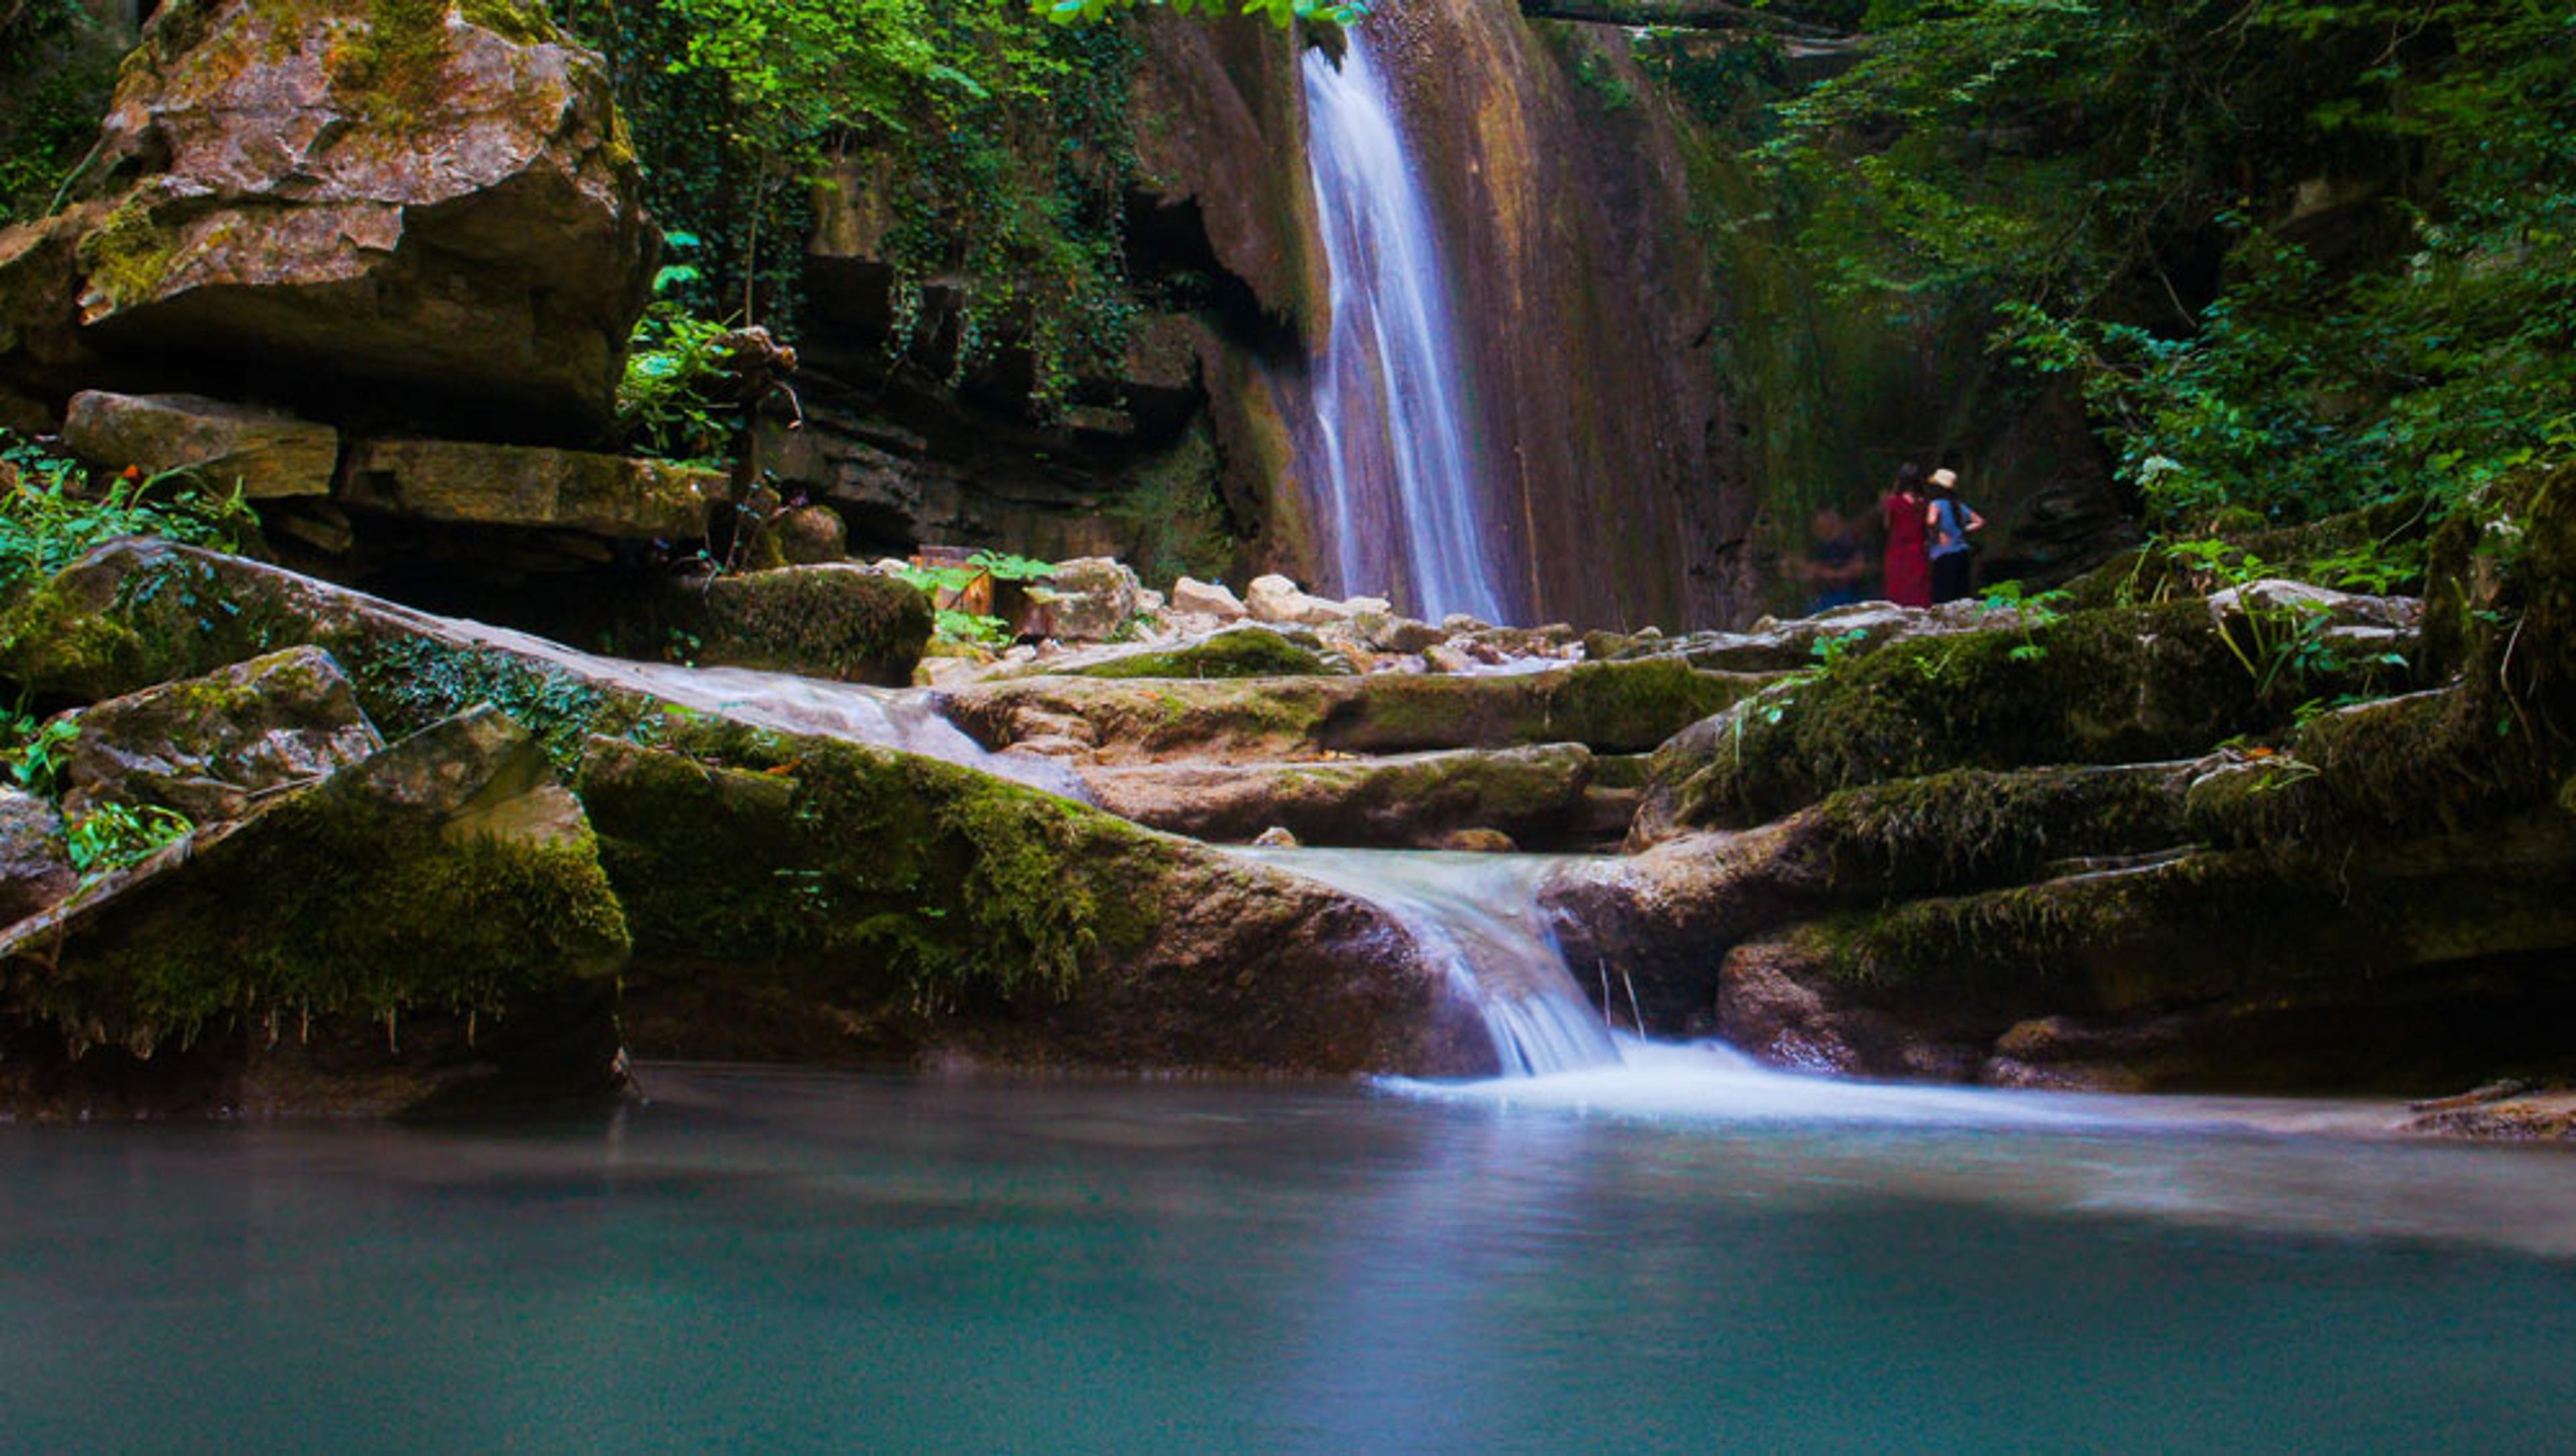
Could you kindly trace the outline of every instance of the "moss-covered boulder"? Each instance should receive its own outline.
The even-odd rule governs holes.
[[[74,816],[105,804],[160,805],[200,823],[239,817],[256,799],[288,785],[321,777],[378,752],[384,742],[359,707],[351,684],[327,651],[307,646],[274,653],[209,674],[112,699],[83,711],[60,772],[65,809]]]
[[[2189,842],[2184,807],[2189,764],[2105,768],[2048,768],[2012,771],[1963,770],[1847,790],[1754,832],[1690,834],[1618,860],[1576,862],[1551,879],[1542,894],[1574,963],[1615,967],[1633,986],[1651,1027],[1672,1034],[1708,1034],[1726,955],[1734,945],[1835,910],[1876,911],[1912,897],[2010,885],[2163,852]]]
[[[397,1110],[473,1084],[497,1091],[607,1090],[618,1078],[613,975],[628,951],[627,930],[579,805],[556,780],[533,738],[488,709],[452,720],[112,875],[0,936],[0,1000],[9,1014],[0,1071],[0,1104],[33,1116],[121,1110]]]
[[[959,725],[993,748],[1028,744],[1110,765],[1182,758],[1235,762],[1281,761],[1339,753],[1399,753],[1571,742],[1610,754],[1641,751],[1756,689],[1767,679],[1699,672],[1675,660],[1580,665],[1534,672],[1469,676],[1374,674],[1367,677],[1174,681],[1049,678],[972,685],[948,695]]]
[[[340,408],[374,407],[390,393],[404,412],[583,434],[607,422],[625,339],[646,298],[654,243],[641,206],[641,175],[615,115],[605,63],[569,41],[537,6],[506,0],[462,5],[208,0],[162,7],[123,69],[98,147],[75,181],[84,202],[0,242],[0,372],[50,394],[77,377],[194,378],[223,390],[255,365],[264,393]]]
[[[2332,624],[2289,606],[2230,611],[2196,599],[2145,608],[2081,612],[2017,629],[1904,641],[1833,669],[1785,681],[1680,735],[1658,751],[1652,787],[1635,831],[1641,844],[1695,827],[1750,825],[1787,814],[1840,788],[1967,767],[1999,769],[2049,764],[2142,762],[2199,755],[2233,736],[2288,726],[2297,703],[2349,691],[2395,690],[2412,684],[2412,668],[2379,639],[2353,654],[2335,651],[2322,634]]]
[[[2207,852],[1822,919],[1737,946],[1720,974],[1719,1030],[1755,1054],[1812,1066],[1824,1047],[1839,1070],[1922,1076],[1935,1061],[1990,1081],[2141,1088],[2327,1086],[2423,1089],[2475,1069],[2479,1058],[2566,1052],[2536,1012],[2576,1005],[2564,953],[2576,943],[2576,820],[2540,813],[2460,835],[2352,846],[2336,858],[2293,861],[2255,850]]]
[[[697,656],[705,664],[745,667],[891,686],[908,684],[932,632],[933,619],[928,596],[900,580],[851,564],[822,564],[720,576],[704,585],[697,616],[702,640]]]
[[[603,741],[589,754],[579,785],[602,836],[603,857],[637,934],[638,956],[627,978],[629,1035],[640,1053],[853,1062],[908,1057],[936,1047],[1026,1063],[1279,1071],[1455,1073],[1492,1067],[1481,1025],[1384,912],[1319,886],[968,769],[853,744],[682,722],[662,749]]]
[[[1463,830],[1497,831],[1525,848],[1579,848],[1591,823],[1585,809],[1594,757],[1580,746],[1571,744],[1280,764],[1159,764],[1092,768],[1082,776],[1102,808],[1150,827],[1205,840],[1246,843],[1269,828],[1286,829],[1301,844],[1329,847],[1442,848]]]

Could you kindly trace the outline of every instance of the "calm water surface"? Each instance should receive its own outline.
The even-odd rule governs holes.
[[[2302,1449],[2548,1449],[2576,1427],[2576,1156],[2278,1131],[2351,1119],[2333,1109],[1898,1094],[1857,1102],[1708,1084],[1633,1098],[1602,1082],[1486,1089],[868,1079],[662,1067],[651,1104],[592,1120],[454,1125],[0,1127],[0,1443],[14,1449],[830,1446],[869,1449]]]

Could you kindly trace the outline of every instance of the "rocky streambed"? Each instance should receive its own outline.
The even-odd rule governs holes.
[[[2487,1091],[2425,1114],[2447,1129],[2550,1132],[2576,932],[2569,481],[2535,481],[2510,507],[2520,551],[2495,570],[2465,524],[2441,540],[2425,599],[2359,597],[2274,579],[2066,608],[1860,609],[1741,634],[1624,638],[1402,622],[1374,607],[1228,623],[1146,611],[1143,643],[1008,654],[904,693],[799,676],[634,664],[403,607],[257,562],[158,542],[119,542],[18,593],[0,620],[0,672],[63,710],[40,790],[10,798],[1,1095],[16,1115],[392,1109],[613,1088],[627,1053],[844,1064],[941,1058],[1128,1069],[1479,1074],[1496,1063],[1475,1011],[1383,904],[1211,846],[1266,838],[1326,847],[1589,851],[1540,878],[1536,895],[1570,961],[1646,1033],[1722,1037],[1762,1060],[1808,1070],[2058,1088]],[[188,832],[129,869],[73,874],[63,829],[108,805],[181,816]],[[2255,648],[2284,630],[2317,648],[2286,692]],[[852,571],[841,592],[912,589]],[[1496,657],[1431,672],[1438,653]]]

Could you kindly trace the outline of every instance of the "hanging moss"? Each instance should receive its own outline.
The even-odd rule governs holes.
[[[1825,838],[1834,889],[1841,894],[1871,891],[1899,895],[1948,891],[2038,877],[2054,861],[2126,855],[2164,849],[2188,842],[2179,772],[2171,766],[2122,768],[2049,768],[2015,771],[1959,770],[1843,791],[1827,798],[1811,812],[1814,826]]]
[[[587,831],[576,818],[540,832],[500,836],[461,829],[417,798],[385,787],[394,759],[433,759],[473,768],[424,737],[267,810],[238,828],[206,837],[132,888],[99,887],[114,898],[41,959],[24,946],[8,977],[11,1001],[59,1027],[73,1042],[114,1041],[147,1050],[157,1038],[187,1039],[228,1017],[247,1021],[277,1010],[379,1016],[413,1007],[501,1014],[520,996],[552,991],[613,970],[628,951],[625,924]],[[493,722],[503,762],[495,781],[511,777],[505,756],[527,750],[524,734]]]

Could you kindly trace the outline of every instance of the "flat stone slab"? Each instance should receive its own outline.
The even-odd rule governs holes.
[[[372,441],[356,454],[342,500],[351,506],[437,522],[571,530],[620,539],[680,539],[704,534],[712,506],[725,497],[727,482],[720,472],[662,462],[554,449],[429,440]]]
[[[116,471],[131,467],[148,476],[190,470],[216,491],[238,488],[251,500],[329,495],[338,465],[340,442],[337,430],[281,412],[194,395],[131,395],[89,390],[72,397],[64,427],[65,442],[82,458]]]

